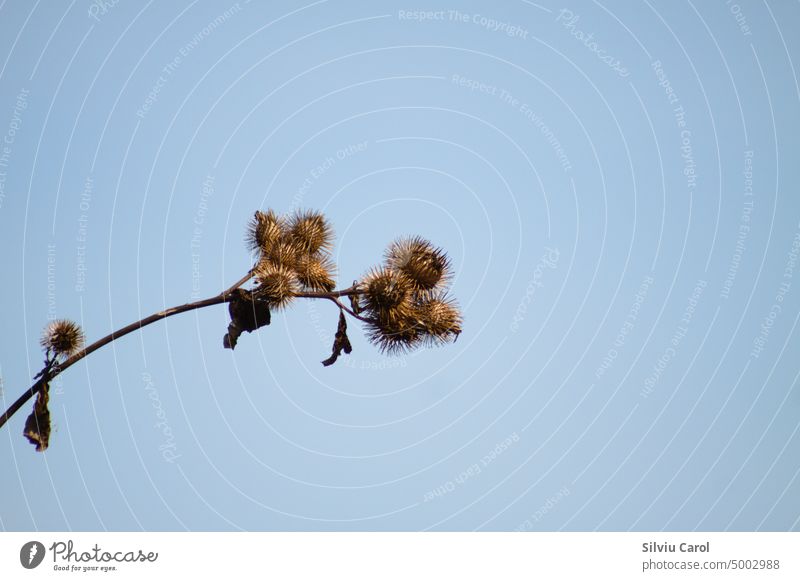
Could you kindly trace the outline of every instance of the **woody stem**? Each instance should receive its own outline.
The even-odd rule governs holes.
[[[252,269],[233,285],[216,296],[163,310],[128,325],[107,335],[76,353],[61,363],[56,363],[45,368],[41,373],[41,377],[12,404],[0,418],[0,428],[32,397],[54,378],[67,369],[93,352],[121,337],[155,322],[180,313],[223,303],[229,302],[232,297],[231,293],[252,278]]]
[[[42,370],[41,375],[19,398],[10,405],[0,418],[0,428],[30,399],[55,377],[93,352],[121,337],[160,320],[185,312],[219,304],[230,302],[233,296],[232,292],[239,288],[253,277],[253,269],[227,289],[215,296],[162,310],[113,332],[98,340],[71,356],[61,363],[56,362]],[[296,293],[295,296],[302,298],[325,298],[331,300],[359,320],[366,321],[339,301],[339,297],[361,294],[355,286],[343,290],[320,293]]]

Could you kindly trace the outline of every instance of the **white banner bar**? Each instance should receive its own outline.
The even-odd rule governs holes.
[[[0,579],[26,580],[59,578],[133,580],[230,578],[240,575],[258,579],[302,580],[421,580],[590,579],[773,580],[800,580],[800,533],[66,533],[0,533]]]

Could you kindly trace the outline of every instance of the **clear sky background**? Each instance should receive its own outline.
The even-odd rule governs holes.
[[[50,398],[54,427],[49,451],[37,454],[21,435],[29,404],[0,431],[0,529],[17,530],[797,530],[800,526],[800,359],[800,204],[798,200],[800,5],[794,2],[527,2],[210,2],[5,2],[0,2],[0,236],[3,252],[0,357],[3,408],[25,390],[43,362],[37,340],[50,317],[74,318],[91,341],[154,311],[221,292],[251,267],[243,230],[255,209],[319,208],[334,223],[340,286],[347,286],[378,261],[392,238],[420,234],[449,251],[456,273],[452,289],[465,311],[464,331],[456,344],[389,358],[380,354],[351,322],[352,354],[324,369],[338,315],[332,303],[300,301],[259,332],[242,337],[235,352],[221,348],[228,312],[223,305],[175,317],[109,345],[61,375]]]

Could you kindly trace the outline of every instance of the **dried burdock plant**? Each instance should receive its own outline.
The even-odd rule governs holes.
[[[323,214],[315,211],[299,211],[289,216],[280,216],[272,210],[256,212],[246,228],[245,238],[248,248],[257,256],[254,267],[232,286],[216,296],[163,310],[114,332],[84,348],[84,335],[78,324],[65,320],[52,321],[45,329],[41,341],[45,354],[44,368],[35,376],[35,383],[12,404],[0,418],[0,427],[33,396],[37,399],[24,427],[24,436],[41,452],[48,447],[50,435],[49,384],[53,378],[84,357],[118,338],[159,320],[179,313],[228,302],[230,323],[223,337],[223,346],[233,350],[243,332],[253,332],[271,323],[271,311],[287,308],[298,298],[325,299],[332,301],[340,311],[331,355],[321,363],[330,366],[343,354],[349,354],[353,349],[347,334],[346,313],[364,324],[367,338],[383,352],[397,354],[422,346],[433,346],[455,341],[462,330],[462,317],[457,304],[447,293],[452,277],[451,262],[444,251],[421,237],[401,238],[391,243],[385,251],[383,264],[374,267],[347,289],[335,290],[335,265],[331,257],[333,230]],[[250,281],[254,283],[250,289],[241,288]],[[349,300],[349,308],[340,300],[345,297]]]

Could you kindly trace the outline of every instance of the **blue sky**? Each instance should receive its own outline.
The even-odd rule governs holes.
[[[62,374],[51,395],[54,430],[48,452],[37,454],[21,435],[27,407],[0,432],[0,455],[7,469],[0,498],[0,528],[10,530],[796,530],[800,524],[798,350],[800,222],[798,179],[797,4],[680,2],[535,4],[350,2],[280,3],[148,3],[75,1],[55,7],[12,0],[0,4],[0,228],[6,275],[0,294],[3,331],[0,367],[4,407],[26,388],[43,362],[37,339],[50,317],[78,320],[90,341],[154,311],[218,293],[248,270],[252,259],[243,242],[245,225],[256,208],[324,210],[337,231],[335,253],[342,288],[380,262],[385,245],[401,235],[422,235],[450,252],[456,274],[451,288],[465,312],[464,332],[455,344],[394,357],[383,356],[351,321],[352,354],[324,369],[338,315],[332,303],[300,301],[231,351],[221,348],[228,312],[220,306],[172,318],[107,346]]]

